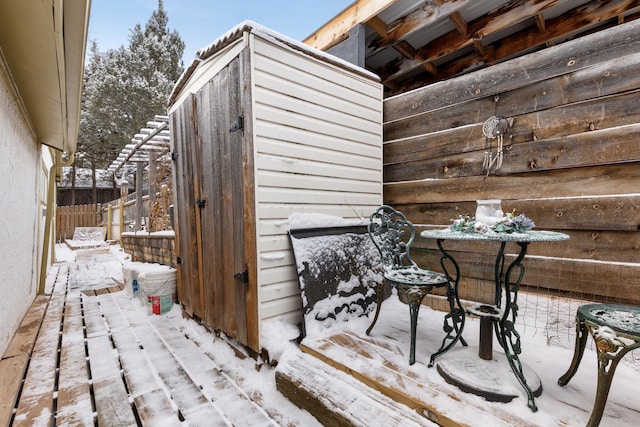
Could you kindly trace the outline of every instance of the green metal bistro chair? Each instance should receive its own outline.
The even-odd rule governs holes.
[[[445,287],[450,288],[451,284],[445,275],[421,268],[411,259],[410,249],[415,237],[415,229],[412,223],[402,213],[387,205],[382,205],[370,217],[368,228],[369,235],[381,255],[383,266],[383,274],[385,281],[397,289],[399,299],[404,303],[408,304],[410,309],[411,333],[410,355],[409,362],[412,366],[415,362],[415,351],[416,329],[418,314],[421,303],[425,296],[435,287]],[[377,321],[383,298],[384,281],[378,285],[377,294],[378,301],[374,318],[366,332],[368,336]]]
[[[640,307],[635,306],[611,304],[587,304],[579,307],[576,314],[576,337],[574,355],[570,366],[566,373],[557,381],[560,386],[565,386],[575,374],[581,361],[586,345],[589,333],[594,338],[598,364],[598,377],[595,401],[590,418],[587,423],[586,427],[597,427],[601,420],[608,396],[612,380],[617,366],[621,359],[629,352],[640,347]]]

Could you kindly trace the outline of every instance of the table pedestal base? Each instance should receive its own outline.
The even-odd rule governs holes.
[[[463,349],[438,362],[437,368],[439,373],[448,383],[456,386],[463,391],[482,396],[487,400],[507,403],[522,394],[522,387],[517,381],[503,353],[497,353],[492,360],[485,360],[478,358],[477,349]],[[535,397],[539,397],[542,392],[542,384],[537,374],[523,364],[523,370]]]

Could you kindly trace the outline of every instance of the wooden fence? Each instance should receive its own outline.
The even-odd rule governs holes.
[[[477,199],[502,199],[502,210],[523,212],[535,221],[537,229],[556,230],[570,235],[570,242],[529,245],[524,284],[542,292],[569,293],[605,301],[640,303],[640,78],[640,20],[610,29],[385,100],[384,111],[384,201],[405,212],[412,221],[427,227],[444,227],[460,214],[474,215]],[[467,275],[463,291],[471,300],[478,292],[478,284],[490,285],[491,266],[480,265],[495,248],[480,244],[445,242]],[[488,173],[483,167],[485,153],[497,153],[498,139],[483,136],[483,123],[492,116],[505,118],[508,124],[503,135],[504,160],[501,167]],[[435,243],[418,238],[418,244],[423,246],[421,265],[440,270]]]
[[[57,207],[56,212],[56,241],[61,242],[67,239],[72,239],[76,227],[95,227],[100,225],[102,221],[101,216],[101,205],[97,204],[87,204],[85,205],[63,206]]]

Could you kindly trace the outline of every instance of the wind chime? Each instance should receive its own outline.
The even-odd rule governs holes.
[[[506,119],[501,117],[491,116],[483,123],[483,133],[489,140],[489,150],[484,152],[483,169],[488,176],[491,171],[497,171],[502,166],[503,160],[503,137],[508,127],[508,123]],[[491,140],[497,139],[497,150],[495,155],[492,153]]]

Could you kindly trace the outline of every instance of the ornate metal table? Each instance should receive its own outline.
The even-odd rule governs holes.
[[[555,242],[568,240],[569,236],[562,233],[547,231],[531,231],[519,233],[478,233],[441,230],[423,230],[421,237],[435,239],[442,254],[440,263],[444,271],[455,283],[454,289],[458,290],[458,285],[461,277],[459,265],[451,254],[442,247],[445,240],[500,242],[500,247],[495,259],[494,270],[495,293],[494,304],[480,304],[466,311],[480,317],[480,336],[479,355],[481,359],[491,360],[493,335],[494,329],[499,344],[503,349],[510,368],[519,383],[526,393],[531,411],[537,411],[535,397],[540,395],[542,388],[540,384],[532,389],[525,375],[525,369],[519,358],[522,349],[520,335],[516,329],[515,324],[519,309],[517,300],[521,282],[524,276],[525,270],[523,263],[530,242]],[[512,399],[504,400],[497,393],[493,398],[481,392],[473,386],[465,386],[463,379],[459,381],[443,372],[439,364],[439,371],[450,382],[454,383],[464,390],[482,395],[491,400],[508,401]],[[515,242],[519,247],[519,254],[506,266],[505,248],[508,242]],[[455,271],[448,271],[446,260],[450,261]],[[462,326],[457,333],[462,334]]]

